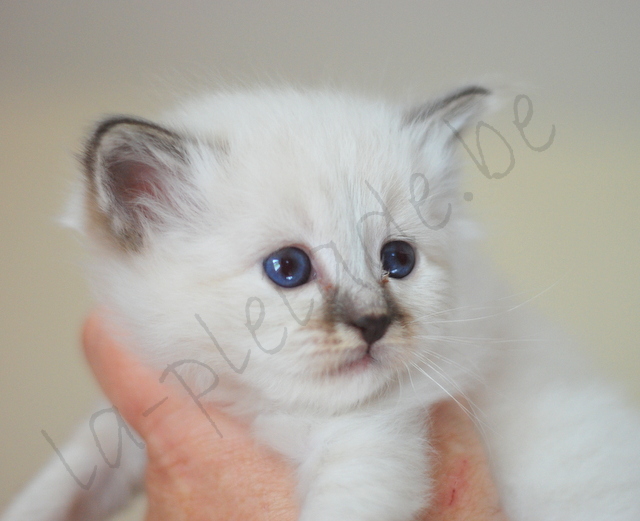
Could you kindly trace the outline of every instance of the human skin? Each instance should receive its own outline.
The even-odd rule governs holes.
[[[146,521],[296,521],[298,513],[295,494],[295,472],[292,464],[268,448],[254,442],[247,427],[203,401],[208,418],[183,386],[173,385],[167,380],[161,383],[159,373],[143,364],[109,333],[108,327],[99,312],[95,312],[85,321],[83,342],[86,358],[106,396],[145,442],[148,459],[145,481],[148,506]],[[431,428],[434,490],[430,507],[418,518],[427,521],[506,521],[481,443],[472,422],[456,401],[441,403],[432,409]],[[165,398],[161,405],[150,414],[148,409]],[[210,419],[214,422],[222,437],[213,428]]]

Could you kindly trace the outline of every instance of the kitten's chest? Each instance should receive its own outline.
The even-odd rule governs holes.
[[[265,444],[299,464],[304,460],[311,449],[313,434],[318,428],[320,422],[309,417],[292,415],[285,413],[261,413],[256,416],[252,424],[252,435],[259,441]]]

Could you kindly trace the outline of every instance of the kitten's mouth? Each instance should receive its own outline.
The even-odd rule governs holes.
[[[368,351],[357,358],[347,361],[328,371],[328,376],[339,376],[359,374],[366,370],[375,363],[375,360]]]

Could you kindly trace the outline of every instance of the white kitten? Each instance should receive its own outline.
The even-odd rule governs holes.
[[[85,149],[83,191],[74,203],[72,225],[84,234],[93,254],[92,281],[99,298],[133,335],[141,356],[159,368],[178,363],[192,390],[206,392],[216,371],[217,386],[202,398],[231,404],[228,410],[250,422],[257,438],[298,462],[301,521],[409,521],[423,505],[430,489],[426,409],[449,395],[466,395],[474,406],[508,517],[515,521],[640,520],[640,421],[611,388],[599,382],[571,353],[567,342],[514,301],[473,250],[471,225],[462,217],[456,148],[459,133],[484,110],[492,95],[483,87],[468,87],[412,109],[331,92],[263,91],[216,95],[186,103],[156,124],[132,118],[113,118],[100,123]],[[123,503],[140,482],[144,453],[128,443],[118,469],[101,464],[89,490],[82,489],[57,456],[16,502],[2,520],[100,519]],[[96,442],[83,430],[61,454],[79,482],[86,485],[93,470]]]

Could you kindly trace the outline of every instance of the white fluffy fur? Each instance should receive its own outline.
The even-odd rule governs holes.
[[[403,107],[332,92],[264,91],[212,95],[188,102],[161,119],[163,127],[184,139],[182,165],[133,142],[126,153],[149,158],[171,178],[163,187],[172,204],[148,198],[142,203],[156,218],[140,224],[144,238],[141,248],[120,247],[109,236],[121,228],[99,229],[89,223],[91,210],[109,214],[110,195],[92,195],[86,183],[72,210],[72,226],[85,235],[93,255],[91,278],[97,297],[132,334],[142,356],[158,367],[183,359],[197,359],[216,369],[221,382],[208,398],[232,403],[228,410],[250,422],[257,438],[298,462],[302,521],[409,521],[423,505],[429,489],[427,408],[448,395],[465,395],[471,403],[489,455],[506,512],[512,521],[637,521],[640,517],[640,420],[611,387],[596,378],[563,338],[512,297],[473,250],[471,226],[461,213],[453,132],[444,120],[460,132],[481,111],[489,97],[479,91],[462,100],[445,97],[411,119]],[[102,518],[127,499],[142,466],[140,454],[125,458],[122,469],[104,469],[89,494],[82,495],[56,457],[6,514],[2,521],[71,519],[70,506],[85,520]],[[362,341],[356,328],[327,317],[329,299],[342,299],[357,315],[386,309],[385,291],[403,315],[371,349],[374,362],[361,371],[344,370],[345,364],[362,356]],[[263,273],[262,260],[272,252],[292,244],[309,251],[316,276],[310,283],[293,289],[278,289]],[[418,261],[413,272],[405,279],[388,279],[380,267],[380,246],[398,238],[416,245]],[[64,449],[75,467],[90,473],[95,446],[86,433]],[[264,304],[264,321],[255,334],[264,350],[259,348],[247,327],[246,305],[253,296]],[[236,368],[250,355],[245,371],[238,375],[222,357],[194,315],[199,314]],[[189,372],[190,383],[203,389],[210,385],[211,373]],[[126,131],[99,144],[104,149],[127,137]],[[425,174],[430,192],[421,204],[423,181],[415,173]],[[261,305],[253,300],[250,321],[257,323]],[[282,297],[301,321],[313,305],[308,324],[299,324]],[[444,220],[450,203],[452,216],[441,229],[431,229]],[[286,328],[286,341],[279,353],[266,353],[280,344]],[[387,223],[382,202],[394,221]],[[100,184],[99,164],[94,175]]]

